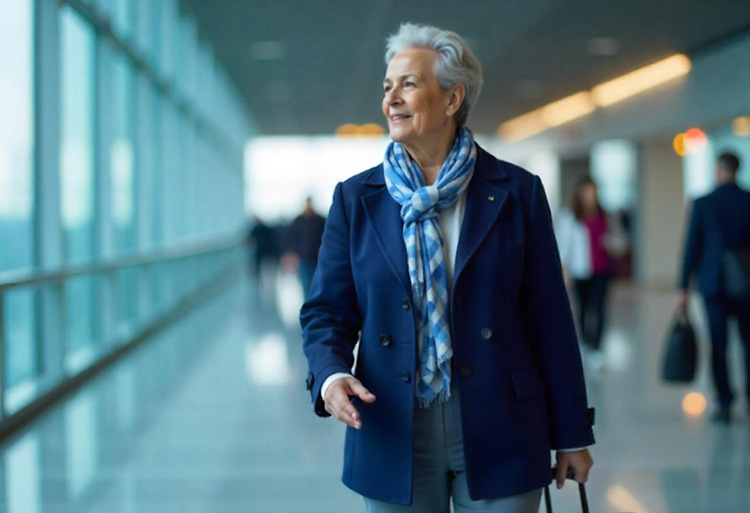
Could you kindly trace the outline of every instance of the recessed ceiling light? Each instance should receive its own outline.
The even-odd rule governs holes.
[[[586,51],[590,54],[596,56],[612,56],[618,54],[620,51],[620,44],[617,39],[606,37],[597,37],[589,39],[586,43]]]
[[[285,53],[285,44],[280,41],[258,41],[251,44],[251,55],[254,60],[277,60],[282,58]]]

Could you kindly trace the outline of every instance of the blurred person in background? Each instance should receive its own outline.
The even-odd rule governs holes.
[[[465,123],[482,85],[481,64],[459,35],[433,27],[405,24],[388,40],[382,106],[391,138],[383,163],[336,185],[311,292],[301,311],[304,349],[309,365],[307,385],[318,416],[333,416],[347,426],[343,482],[363,496],[369,513],[402,512],[449,513],[451,500],[456,513],[477,512],[531,513],[538,510],[542,488],[550,482],[550,450],[556,450],[558,486],[562,486],[567,469],[574,470],[578,481],[585,482],[593,462],[586,447],[594,443],[575,328],[562,276],[547,199],[539,177],[494,157],[477,145]],[[351,376],[355,344],[359,341],[356,369]]]
[[[691,276],[698,274],[698,289],[702,294],[710,331],[712,376],[717,398],[718,406],[713,418],[720,422],[729,422],[731,418],[731,407],[734,397],[728,374],[727,359],[728,322],[731,317],[736,319],[744,348],[745,370],[745,389],[750,407],[750,296],[740,297],[729,297],[723,263],[729,251],[750,251],[750,193],[737,186],[736,178],[741,163],[734,153],[725,152],[719,156],[715,170],[717,186],[713,192],[694,201],[684,248],[684,255],[676,300],[677,308],[682,311],[687,311]]]
[[[584,345],[586,360],[590,368],[596,372],[601,371],[604,365],[604,359],[601,346],[606,320],[607,293],[612,271],[612,263],[611,254],[623,254],[627,248],[627,236],[620,222],[606,214],[599,201],[597,184],[588,176],[584,176],[576,184],[570,203],[570,209],[565,209],[560,213],[556,228],[560,254],[566,282],[573,290],[573,295],[576,301],[579,332]]]
[[[314,209],[311,196],[305,199],[305,206],[303,211],[285,230],[286,245],[287,251],[292,255],[286,254],[285,259],[286,267],[296,267],[303,290],[304,297],[307,298],[317,263],[325,222],[325,218],[318,214]]]
[[[277,239],[277,235],[272,227],[263,222],[259,217],[254,216],[246,237],[246,243],[252,252],[251,257],[251,271],[252,275],[255,280],[257,299],[259,302],[264,298],[271,301],[269,296],[270,290],[264,286],[264,282],[272,281],[272,277],[275,271],[279,258],[279,248]]]

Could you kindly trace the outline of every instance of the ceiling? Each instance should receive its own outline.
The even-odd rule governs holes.
[[[340,124],[376,122],[385,127],[380,108],[385,38],[403,22],[424,23],[455,31],[468,41],[484,68],[484,88],[467,124],[477,133],[494,133],[499,123],[677,52],[695,53],[727,37],[750,28],[750,0],[466,0],[462,1],[424,0],[183,0],[183,4],[195,14],[202,35],[211,41],[218,59],[222,62],[246,102],[257,129],[262,135],[331,134]],[[736,65],[750,66],[750,58]]]

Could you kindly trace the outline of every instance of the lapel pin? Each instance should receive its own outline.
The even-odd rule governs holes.
[[[494,201],[495,199],[495,197],[490,195],[489,197],[488,195],[488,200],[490,201]]]

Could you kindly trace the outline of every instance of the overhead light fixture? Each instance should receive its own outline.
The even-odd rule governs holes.
[[[592,112],[598,107],[605,107],[621,101],[686,74],[691,70],[691,63],[688,57],[682,54],[677,54],[668,58],[594,87],[590,92],[581,92],[555,102],[503,123],[497,129],[498,136],[512,142],[519,141],[586,115]],[[748,119],[748,132],[750,132],[750,117]],[[746,121],[741,121],[743,128]]]
[[[587,92],[581,92],[552,103],[546,106],[541,109],[541,116],[544,122],[550,127],[555,127],[584,116],[594,111],[596,107]]]
[[[750,116],[742,116],[734,119],[732,125],[732,129],[735,136],[742,137],[746,137],[750,136]]]
[[[596,104],[602,108],[616,103],[687,74],[691,68],[691,63],[689,58],[681,53],[670,57],[594,87],[591,92]]]
[[[530,137],[546,130],[566,123],[595,111],[595,106],[587,92],[580,92],[503,123],[498,129],[498,134],[501,138],[511,141],[516,141]]]
[[[701,130],[697,128],[691,128],[685,132],[685,148],[688,153],[696,153],[705,149],[707,145],[708,139],[705,133]]]
[[[684,157],[687,153],[685,142],[685,133],[678,133],[673,140],[673,148],[679,156]]]

